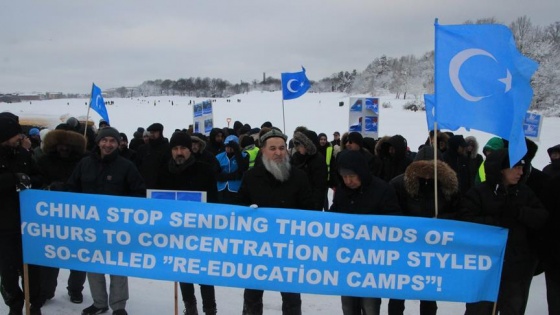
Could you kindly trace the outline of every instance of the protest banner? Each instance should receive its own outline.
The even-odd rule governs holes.
[[[357,215],[289,209],[263,208],[256,209],[240,206],[194,202],[68,193],[36,190],[20,192],[25,263],[103,273],[155,279],[233,287],[319,294],[467,302],[496,301],[508,230],[489,226],[449,220],[393,216]]]

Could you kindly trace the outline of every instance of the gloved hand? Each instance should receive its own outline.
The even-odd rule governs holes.
[[[31,179],[27,174],[23,173],[17,173],[15,174],[16,180],[16,191],[20,192],[18,191],[24,190],[32,187]]]
[[[48,190],[55,191],[65,191],[65,183],[60,181],[56,181],[52,183],[47,187]]]

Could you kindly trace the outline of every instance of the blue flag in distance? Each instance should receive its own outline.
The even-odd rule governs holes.
[[[282,89],[283,99],[288,100],[297,98],[305,94],[310,87],[310,83],[305,74],[305,68],[302,67],[302,71],[294,73],[281,73]]]
[[[102,92],[100,88],[98,87],[93,83],[92,85],[92,89],[90,103],[90,107],[95,111],[110,125],[110,123],[108,114],[103,97],[102,96]]]
[[[523,157],[526,151],[523,129],[523,120],[532,100],[533,92],[529,81],[539,64],[524,56],[517,50],[512,33],[506,26],[494,24],[446,25],[435,24],[435,119],[440,125],[455,128],[464,127],[468,130],[472,128],[499,136],[509,141],[509,154],[511,166]]]

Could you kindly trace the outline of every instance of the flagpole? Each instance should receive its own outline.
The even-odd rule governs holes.
[[[437,64],[434,62],[434,122],[434,126],[433,130],[434,134],[434,141],[433,145],[434,153],[434,196],[435,218],[438,218],[439,214],[438,205],[438,187],[437,164],[437,157],[438,145],[437,134],[438,130],[437,115],[437,81],[435,75],[437,72],[435,68]],[[434,60],[437,53],[437,30],[434,33],[434,47],[435,45],[434,54]],[[434,28],[437,28],[438,22],[438,18],[435,18],[434,24]]]
[[[284,98],[284,93],[283,91],[284,83],[282,79],[282,74],[281,76],[281,83],[282,95],[281,93],[282,99],[282,105],[283,123],[283,132],[286,134],[285,116]]]
[[[84,131],[84,132],[83,136],[86,137],[86,134],[88,126],[89,114],[91,106],[91,97],[93,94],[93,89],[94,83],[92,83],[92,90],[90,94],[90,100],[87,111],[86,116]]]

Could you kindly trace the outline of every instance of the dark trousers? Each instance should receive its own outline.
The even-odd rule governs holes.
[[[263,290],[245,289],[244,294],[244,298],[243,315],[263,315],[263,304],[262,299],[264,291]],[[301,295],[298,293],[293,293],[281,292],[282,300],[282,315],[301,315]]]
[[[215,293],[214,286],[208,285],[202,285],[201,283],[200,287],[203,305],[203,309],[206,313],[207,310],[215,310],[216,308]],[[183,302],[187,305],[196,305],[196,299],[194,289],[194,285],[190,283],[185,283],[181,282],[180,287],[182,295]]]
[[[341,296],[341,300],[343,315],[380,315],[381,298],[369,298],[346,296]]]
[[[405,300],[394,299],[390,299],[388,305],[388,315],[403,315],[405,308]],[[422,300],[420,303],[420,315],[437,315],[437,302],[433,301],[426,301]]]
[[[74,293],[82,293],[86,279],[87,275],[87,273],[83,271],[71,270],[70,269],[70,274],[68,280],[68,284],[67,289],[69,293],[69,294]]]
[[[24,295],[22,287],[20,287],[20,277],[23,278],[23,260],[21,234],[0,235],[0,291],[6,305],[14,309],[21,309],[24,304]],[[30,303],[36,308],[40,308],[44,302],[41,298],[40,293],[40,267],[35,265],[28,265],[29,281]]]
[[[41,297],[45,301],[54,297],[57,285],[57,279],[59,272],[59,268],[55,268],[51,267],[41,266],[41,271],[40,275],[41,279]]]

